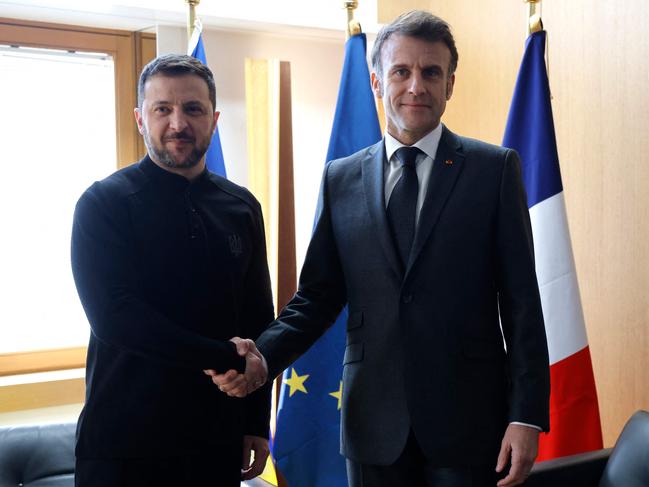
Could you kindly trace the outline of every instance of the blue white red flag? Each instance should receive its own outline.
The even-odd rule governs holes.
[[[539,31],[528,38],[511,105],[503,142],[504,146],[517,150],[521,157],[523,180],[526,188],[533,233],[537,275],[541,297],[549,350],[551,382],[550,413],[550,433],[541,436],[538,461],[559,457],[602,448],[602,436],[597,397],[568,226],[552,113],[550,92],[545,60],[546,31]]]

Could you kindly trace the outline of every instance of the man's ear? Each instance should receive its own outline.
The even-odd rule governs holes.
[[[219,111],[215,111],[214,114],[214,122],[213,126],[212,135],[213,135],[217,128],[217,124],[220,113]]]
[[[143,129],[143,120],[139,108],[136,107],[134,110],[134,114],[136,121],[139,133],[142,135],[144,134]]]
[[[447,81],[446,92],[446,101],[450,100],[453,93],[455,78],[455,74],[452,74]]]
[[[379,77],[377,76],[376,72],[373,71],[371,74],[371,81],[372,89],[374,93],[377,98],[382,98],[382,90],[381,81]]]

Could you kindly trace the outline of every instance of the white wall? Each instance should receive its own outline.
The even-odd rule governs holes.
[[[316,201],[333,119],[344,54],[344,35],[341,31],[340,40],[289,37],[272,34],[210,30],[202,32],[207,57],[207,61],[215,76],[218,109],[220,110],[219,127],[228,177],[235,182],[245,186],[248,180],[247,136],[244,63],[246,58],[273,58],[291,62],[294,167],[297,263],[299,272],[310,236]],[[182,28],[159,26],[157,30],[159,54],[186,51],[186,30]]]

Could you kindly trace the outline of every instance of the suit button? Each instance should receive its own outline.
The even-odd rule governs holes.
[[[408,294],[403,296],[403,302],[406,303],[410,303],[412,300],[412,295],[410,294]]]

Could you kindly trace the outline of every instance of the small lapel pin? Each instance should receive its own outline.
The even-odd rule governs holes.
[[[447,165],[451,165],[453,164],[453,160],[449,159],[447,159],[446,161],[445,159],[445,164]]]

